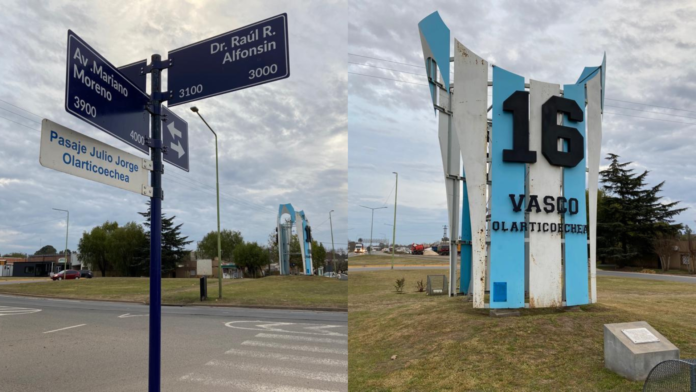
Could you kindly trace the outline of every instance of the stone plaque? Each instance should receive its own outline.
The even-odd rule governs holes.
[[[632,329],[622,329],[622,331],[634,344],[651,343],[659,342],[660,340],[646,328],[636,328]]]

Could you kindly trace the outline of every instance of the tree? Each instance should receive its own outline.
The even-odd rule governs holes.
[[[312,247],[312,261],[314,269],[317,269],[325,265],[326,254],[326,250],[322,244],[314,240],[313,239],[311,249]]]
[[[57,252],[55,248],[51,245],[48,245],[44,246],[39,250],[35,252],[35,255],[53,255],[57,254]]]
[[[114,230],[107,239],[107,258],[111,261],[113,268],[120,272],[122,276],[140,276],[146,274],[148,270],[149,260],[149,242],[142,226],[134,222],[130,222],[125,225]]]
[[[224,229],[220,231],[221,254],[222,260],[229,261],[232,259],[234,249],[240,244],[244,242],[242,234],[238,231]],[[212,259],[217,257],[218,253],[218,242],[217,231],[211,231],[203,237],[203,238],[198,244],[198,251],[201,253],[202,257]]]
[[[694,273],[696,269],[696,262],[694,259],[695,252],[692,243],[691,237],[692,231],[688,225],[686,225],[684,230],[684,234],[687,238],[688,254],[688,262],[689,260],[688,269],[688,273]]]
[[[675,247],[677,247],[678,241],[678,236],[672,233],[664,233],[658,232],[654,238],[653,237],[652,245],[655,252],[658,256],[660,261],[660,266],[663,271],[668,271],[670,266],[670,255],[675,251]]]
[[[662,189],[664,181],[651,188],[646,185],[647,170],[641,174],[637,174],[627,167],[631,162],[620,163],[618,155],[608,154],[607,159],[611,161],[608,168],[600,172],[601,180],[605,194],[600,204],[598,200],[598,256],[603,259],[615,260],[621,269],[627,261],[639,255],[647,255],[653,253],[653,239],[658,233],[674,236],[681,228],[681,224],[674,224],[673,218],[687,208],[676,208],[679,201],[663,203],[658,195]]]
[[[161,240],[162,246],[161,269],[163,275],[173,273],[177,264],[190,252],[184,248],[194,241],[187,241],[188,237],[181,235],[181,228],[184,224],[174,225],[175,216],[168,218],[163,213],[161,214],[162,226]],[[146,222],[143,225],[149,229],[151,228],[151,203],[149,199],[147,203],[148,208],[147,211],[139,214],[146,218]],[[148,241],[150,240],[150,236],[151,230],[147,230],[146,233]]]
[[[13,252],[11,253],[2,255],[4,256],[2,257],[20,258],[26,258],[28,257],[27,254],[18,252]]]
[[[108,240],[110,236],[118,227],[118,223],[108,221],[100,226],[95,227],[88,233],[83,231],[83,235],[78,244],[78,251],[80,254],[80,260],[91,265],[92,269],[95,265],[101,272],[104,277],[109,266],[107,255],[108,251]]]
[[[297,235],[292,235],[290,243],[290,256],[289,260],[292,268],[298,267],[302,270],[304,270],[301,253],[301,246]]]
[[[236,264],[238,268],[246,269],[252,276],[256,277],[258,272],[262,270],[270,261],[267,250],[255,243],[248,242],[250,243],[243,243],[238,245],[233,252],[234,263]]]

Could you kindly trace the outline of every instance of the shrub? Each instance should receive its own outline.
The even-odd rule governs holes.
[[[395,288],[397,293],[402,293],[405,283],[405,278],[402,277],[401,279],[396,279],[396,282],[394,286]]]
[[[425,286],[423,280],[421,280],[416,282],[416,286],[417,292],[424,292],[425,290]]]

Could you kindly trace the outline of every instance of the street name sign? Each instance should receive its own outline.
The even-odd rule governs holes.
[[[284,13],[238,29],[171,51],[167,54],[172,64],[168,71],[168,89],[174,96],[167,101],[170,107],[197,100],[271,82],[289,77],[290,71],[287,26],[287,14]]]
[[[145,110],[150,100],[148,95],[141,90],[115,67],[73,32],[68,29],[66,88],[65,105],[66,111],[115,137],[145,153],[149,152],[146,140],[149,136],[149,113]]]
[[[146,196],[152,196],[152,189],[148,184],[148,174],[152,167],[152,161],[133,155],[67,128],[45,118],[42,122],[40,153],[40,164],[45,167],[83,178],[119,188]]]
[[[146,82],[147,82],[146,74],[141,72],[147,65],[147,61],[144,59],[139,61],[119,67],[118,70],[142,91],[147,92]]]
[[[163,144],[168,150],[163,156],[164,161],[169,163],[178,168],[187,172],[189,171],[189,149],[188,126],[187,122],[166,107],[162,105],[162,113],[165,119],[162,132]]]

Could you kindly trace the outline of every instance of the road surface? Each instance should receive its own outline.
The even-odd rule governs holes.
[[[328,312],[199,307],[162,307],[162,391],[347,391],[347,314],[343,312]],[[148,372],[148,306],[123,303],[45,299],[0,295],[0,344],[2,354],[0,364],[0,390],[13,392],[36,391],[146,391]]]

